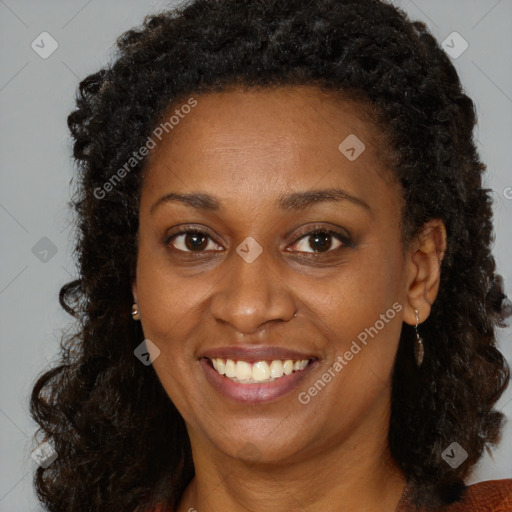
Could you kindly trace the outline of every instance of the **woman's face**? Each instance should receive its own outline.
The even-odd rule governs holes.
[[[141,197],[138,264],[132,291],[139,308],[144,335],[161,350],[152,364],[162,384],[186,422],[193,448],[250,460],[291,462],[342,446],[361,447],[368,436],[388,432],[391,375],[410,284],[408,261],[401,244],[400,221],[402,203],[399,188],[381,162],[373,126],[362,120],[360,108],[311,86],[245,92],[234,90],[197,96],[194,108],[178,109],[181,116],[150,155]],[[291,370],[288,361],[311,361],[304,369]],[[277,376],[268,383],[268,374]]]

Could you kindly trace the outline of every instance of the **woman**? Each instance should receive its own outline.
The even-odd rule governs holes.
[[[410,22],[402,11],[380,0],[262,1],[197,0],[182,9],[147,17],[142,28],[129,31],[118,39],[119,54],[113,64],[86,78],[81,84],[76,109],[69,117],[79,175],[75,202],[79,234],[76,246],[81,276],[61,289],[61,305],[78,319],[80,328],[63,346],[62,362],[37,380],[30,410],[59,457],[35,474],[38,494],[50,511],[134,510],[229,511],[254,510],[503,511],[512,509],[512,480],[485,482],[466,488],[463,482],[486,448],[498,442],[503,416],[493,408],[509,382],[509,368],[496,346],[496,331],[506,315],[502,287],[490,249],[492,238],[491,195],[481,184],[484,169],[472,139],[475,116],[473,103],[463,92],[455,69],[423,24]]]

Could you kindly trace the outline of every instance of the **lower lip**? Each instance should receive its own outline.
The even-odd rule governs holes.
[[[278,378],[272,382],[253,384],[247,384],[237,383],[224,376],[219,374],[213,367],[207,358],[201,358],[200,361],[208,381],[216,390],[225,396],[234,400],[242,402],[260,403],[275,400],[289,393],[300,384],[318,363],[315,359],[307,365],[303,370],[295,371],[289,375]]]

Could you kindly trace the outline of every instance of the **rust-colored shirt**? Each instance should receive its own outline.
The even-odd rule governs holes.
[[[512,479],[505,479],[501,480],[496,480],[486,481],[471,485],[466,488],[460,501],[444,507],[438,512],[512,512]],[[396,512],[421,512],[409,504],[407,499],[402,499],[398,505]]]

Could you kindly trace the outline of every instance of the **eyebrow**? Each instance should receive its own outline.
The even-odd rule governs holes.
[[[278,198],[277,203],[280,209],[292,211],[302,210],[317,204],[324,202],[330,202],[348,201],[371,211],[370,206],[363,200],[341,189],[333,188],[323,189],[299,192],[283,195]],[[206,211],[217,211],[223,207],[217,198],[208,194],[198,193],[185,194],[169,193],[162,197],[154,203],[150,210],[151,215],[159,205],[174,202],[179,202],[195,209]]]

